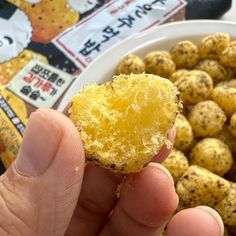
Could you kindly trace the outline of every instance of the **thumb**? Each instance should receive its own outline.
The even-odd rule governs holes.
[[[32,113],[25,131],[22,144],[17,159],[10,167],[0,178],[0,235],[22,235],[26,236],[30,235],[50,235],[54,236],[61,235],[65,233],[76,205],[81,188],[84,168],[84,154],[81,141],[77,130],[69,119],[56,111],[44,109],[40,109]]]

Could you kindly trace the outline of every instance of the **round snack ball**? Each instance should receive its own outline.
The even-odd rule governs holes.
[[[193,133],[192,128],[189,122],[186,117],[182,114],[178,114],[176,118],[175,124],[176,134],[174,145],[177,149],[184,151],[184,150],[188,149],[192,142],[194,137],[193,138]]]
[[[211,138],[205,138],[196,144],[196,145],[192,150],[190,154],[190,163],[192,164],[201,166],[221,176],[222,176],[227,172],[229,171],[233,164],[233,158],[230,150],[228,146],[220,140],[219,139]]]
[[[202,39],[200,44],[199,46],[199,50],[200,58],[203,59],[218,59],[221,54],[221,52],[227,48],[230,44],[230,37],[228,34],[224,33],[216,33],[207,36]]]
[[[208,97],[213,87],[213,82],[210,76],[206,73],[202,71],[194,70],[192,70],[185,74],[175,82],[175,84],[181,93],[181,98],[184,103],[189,104],[194,104],[200,101],[206,100]]]
[[[168,52],[164,51],[155,51],[148,53],[145,57],[144,61],[145,61],[146,72],[152,74],[158,75],[163,77],[165,78],[169,78],[169,77],[176,69],[176,67]]]
[[[126,56],[121,60],[116,68],[116,73],[117,75],[122,74],[130,74],[132,73],[137,74],[145,72],[145,65],[141,58],[136,55],[132,54],[130,54]]]
[[[197,63],[199,59],[199,54],[197,46],[193,43],[191,41],[185,40],[186,41],[181,41],[177,43],[174,47],[171,48],[170,53],[175,63],[177,68],[183,68],[190,69],[194,67]]]
[[[183,69],[179,69],[177,70],[173,73],[170,75],[169,80],[173,82],[175,82],[176,81],[188,72],[189,72],[189,70]]]
[[[163,166],[167,168],[172,176],[175,183],[177,183],[177,182],[179,179],[188,168],[189,166],[187,157],[180,151],[176,149],[172,149],[171,153],[169,155],[162,164]]]
[[[227,87],[236,88],[236,79],[232,78],[232,79],[218,83],[216,86],[219,87]]]
[[[208,73],[211,77],[213,80],[213,82],[218,82],[227,79],[228,73],[226,69],[217,61],[215,60],[206,59],[201,61],[196,65],[195,69],[204,71]]]
[[[234,41],[231,41],[229,46],[236,46],[236,40],[232,40]]]
[[[171,60],[172,60],[172,58],[169,52],[164,50],[157,50],[155,51],[150,52],[145,56],[147,57],[151,57],[151,58],[160,56],[165,57]]]
[[[181,201],[188,207],[195,207],[199,205],[206,205],[211,207],[222,200],[228,195],[230,188],[230,182],[225,179],[217,175],[206,169],[196,165],[191,165],[178,181],[176,189],[178,195]]]
[[[232,44],[223,51],[222,52],[220,56],[220,63],[221,63],[226,66],[233,67],[231,68],[236,68],[236,44]]]
[[[116,171],[124,173],[137,172],[147,165],[158,152],[165,143],[170,148],[170,142],[167,137],[167,133],[173,125],[180,106],[179,98],[177,88],[168,80],[155,75],[143,74],[133,74],[129,75],[123,75],[115,76],[113,80],[101,85],[91,84],[86,86],[76,95],[72,98],[72,105],[70,109],[70,118],[81,133],[81,136],[84,143],[86,157],[88,161],[92,161],[103,167]]]
[[[230,121],[229,130],[231,131],[232,135],[236,137],[236,112],[231,116]]]
[[[218,104],[213,101],[208,100],[197,103],[190,112],[188,116],[189,121],[196,136],[199,137],[213,136],[214,135],[222,129],[227,119],[226,116],[223,111]]]
[[[212,137],[219,139],[225,143],[226,144],[227,144],[230,149],[232,153],[236,153],[236,138],[234,137],[230,131],[228,126],[226,124],[221,131],[220,131],[215,135]]]
[[[226,198],[225,198],[217,204],[214,208],[220,215],[224,223],[228,225],[236,225],[236,184],[234,183],[232,184],[228,194]]]
[[[236,88],[226,87],[222,87],[218,86],[213,89],[211,93],[211,97],[225,112],[227,116],[231,116],[236,110]]]

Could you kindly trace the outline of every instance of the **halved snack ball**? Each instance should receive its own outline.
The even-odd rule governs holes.
[[[200,205],[204,205],[213,206],[222,200],[227,197],[230,189],[230,182],[221,177],[204,168],[200,167],[196,165],[191,165],[179,180],[177,184],[176,190],[181,200],[189,207],[194,207]]]
[[[211,95],[212,99],[224,110],[227,116],[231,116],[236,110],[236,88],[228,87],[222,87],[218,86],[220,87],[216,87],[212,90]]]
[[[146,72],[148,73],[158,75],[167,78],[174,72],[175,72],[176,68],[175,64],[172,59],[170,55],[167,51],[155,51],[148,53],[145,57],[144,61],[145,61]]]
[[[233,158],[230,150],[228,146],[220,140],[219,139],[211,138],[205,138],[196,144],[196,145],[192,150],[190,154],[190,163],[192,164],[201,166],[221,176],[222,176],[229,171],[233,164]]]
[[[178,79],[175,83],[175,84],[181,93],[181,98],[185,104],[194,104],[200,101],[206,100],[208,98],[213,87],[213,82],[210,76],[206,73],[202,71],[197,70],[193,70],[186,73]]]
[[[176,183],[186,170],[188,169],[189,165],[187,157],[184,154],[184,153],[176,149],[172,149],[171,153],[169,155],[162,164],[164,166],[168,169],[173,178],[174,182]]]
[[[231,131],[232,135],[236,137],[236,112],[231,116],[230,121],[229,130]]]
[[[84,144],[86,156],[88,161],[92,161],[106,168],[116,171],[126,173],[135,172],[139,171],[150,162],[164,144],[170,147],[170,142],[167,137],[168,132],[173,125],[180,106],[179,98],[179,94],[176,87],[168,80],[154,75],[144,74],[133,74],[129,75],[123,75],[115,76],[113,80],[101,85],[91,84],[84,87],[78,94],[73,97],[69,116],[80,132]]]
[[[130,74],[132,73],[137,74],[145,72],[145,65],[141,58],[139,56],[132,54],[130,54],[126,56],[121,60],[116,68],[116,73],[117,75],[122,74]]]
[[[199,46],[199,50],[200,58],[203,59],[218,59],[220,56],[222,51],[229,47],[230,43],[230,37],[228,34],[219,32],[220,33],[215,33],[207,36],[202,39],[200,44]]]
[[[178,149],[183,151],[189,148],[192,143],[194,137],[193,134],[192,128],[189,122],[186,117],[182,114],[178,114],[176,118],[175,126],[176,132],[176,134],[174,146],[175,147]]]
[[[228,72],[224,66],[219,63],[219,62],[215,60],[206,59],[201,61],[196,65],[195,69],[204,71],[208,73],[211,77],[212,78],[214,83],[225,80],[227,80],[228,74]]]
[[[197,63],[199,59],[199,55],[198,48],[193,42],[186,40],[185,40],[177,43],[170,51],[170,53],[178,69],[179,68],[183,68],[190,69],[194,67]]]
[[[208,100],[197,103],[190,112],[188,118],[191,125],[196,136],[201,137],[212,136],[214,135],[222,129],[225,123],[227,118],[224,112],[218,104],[213,101]]]

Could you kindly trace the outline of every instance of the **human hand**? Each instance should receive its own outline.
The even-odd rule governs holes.
[[[178,204],[178,199],[172,179],[167,170],[158,163],[151,163],[139,173],[127,175],[117,174],[91,164],[85,165],[85,160],[83,146],[78,131],[67,117],[53,110],[40,109],[31,114],[17,159],[0,179],[0,235],[49,236],[59,236],[63,235],[70,236],[140,236],[156,236],[160,234],[168,221],[167,236],[209,236],[223,236],[223,223],[215,211],[207,207],[192,208],[184,210],[172,216]],[[169,153],[164,147],[154,159],[154,161],[162,161]],[[117,195],[117,186],[121,186],[119,199]],[[169,137],[172,141],[175,136],[171,132]]]

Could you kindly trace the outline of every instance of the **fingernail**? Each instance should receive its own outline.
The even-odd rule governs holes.
[[[50,115],[44,110],[41,109],[31,114],[31,115],[24,133],[22,144],[19,151],[16,161],[15,165],[17,170],[19,174],[30,177],[37,177],[43,174],[48,168],[53,160],[59,145],[62,136],[62,132],[59,126],[55,121],[50,119]]]
[[[67,116],[68,118],[70,114],[69,113],[70,108],[72,104],[70,101],[66,106],[63,111],[63,114]]]
[[[174,182],[173,178],[168,170],[162,165],[158,163],[152,162],[148,164],[148,166],[152,166],[157,168],[166,174],[169,178],[173,184],[174,186]]]
[[[175,139],[176,134],[176,130],[174,125],[170,130],[168,134],[168,138],[173,144]]]
[[[196,208],[204,211],[209,213],[210,215],[214,217],[216,221],[217,221],[220,228],[221,234],[223,236],[224,232],[224,225],[222,220],[219,214],[213,209],[207,206],[197,206]]]

